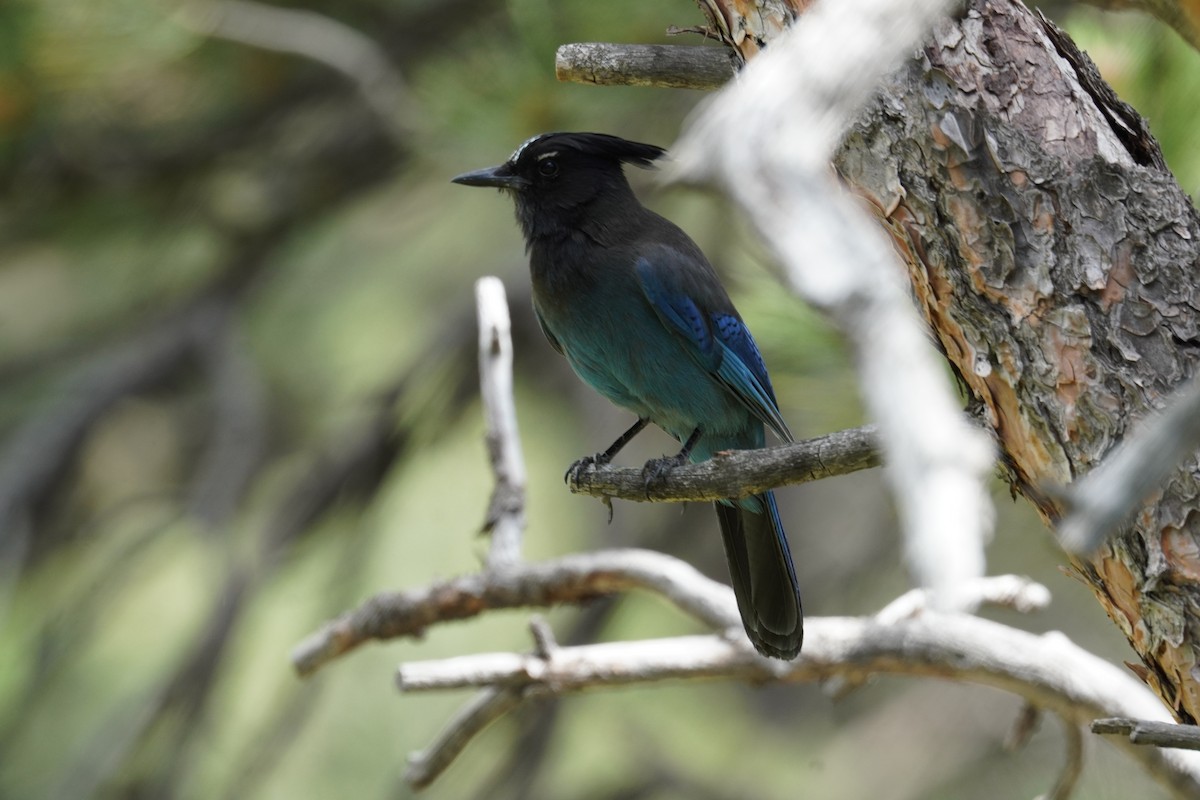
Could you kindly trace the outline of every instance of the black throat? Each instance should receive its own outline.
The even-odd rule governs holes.
[[[606,175],[583,186],[573,186],[568,194],[514,192],[517,219],[524,235],[527,250],[540,243],[549,245],[581,235],[595,244],[608,247],[627,239],[631,231],[643,224],[647,212],[635,195],[623,175],[618,172],[615,176]]]

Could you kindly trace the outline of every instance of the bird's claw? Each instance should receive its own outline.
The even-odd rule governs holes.
[[[583,457],[570,465],[564,475],[564,481],[568,486],[573,487],[579,483],[584,474],[597,468],[608,464],[611,459],[601,452],[593,455]],[[608,523],[611,524],[613,519],[613,506],[611,498],[607,496],[601,496],[601,501],[608,509]]]
[[[579,483],[585,473],[608,464],[610,460],[602,453],[598,453],[578,459],[569,466],[564,475],[564,483],[571,486]]]
[[[660,489],[672,471],[687,461],[686,455],[678,456],[665,456],[647,461],[642,470],[643,485],[647,499],[651,497],[651,492]]]

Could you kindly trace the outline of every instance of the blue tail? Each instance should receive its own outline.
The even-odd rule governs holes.
[[[798,584],[785,534],[781,524],[773,494],[767,492],[741,501],[740,506],[721,501],[715,504],[720,524],[733,587],[745,629],[756,650],[767,656],[788,660],[798,656],[803,640],[803,614]]]

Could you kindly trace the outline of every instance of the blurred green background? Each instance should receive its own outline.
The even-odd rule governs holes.
[[[557,84],[552,71],[555,47],[569,41],[663,42],[666,27],[702,22],[693,3],[399,0],[294,3],[287,23],[260,25],[256,34],[342,55],[371,42],[393,68],[363,93],[330,65],[209,34],[256,6],[143,0],[20,0],[0,5],[0,638],[0,798],[405,798],[404,755],[425,746],[469,695],[397,696],[391,676],[398,661],[530,648],[525,611],[439,627],[422,640],[367,646],[303,682],[291,672],[289,649],[324,620],[374,594],[477,569],[485,544],[477,535],[490,489],[475,380],[472,282],[485,273],[503,277],[514,309],[519,413],[529,472],[529,559],[621,544],[665,549],[724,581],[722,549],[709,508],[618,504],[612,525],[600,503],[568,494],[560,479],[567,463],[608,443],[630,420],[581,385],[533,329],[522,246],[507,198],[448,184],[450,175],[501,161],[528,135],[551,129],[598,130],[669,145],[700,93]],[[1021,704],[993,690],[928,681],[879,680],[835,702],[815,686],[753,688],[720,682],[625,689],[532,703],[488,730],[426,795],[431,798],[1029,798],[1050,788],[1064,753],[1058,725],[1046,724],[1017,752],[1003,745]],[[732,211],[710,195],[655,190],[649,174],[632,175],[650,204],[689,230],[719,267],[763,348],[788,420],[801,437],[862,422],[845,350],[835,332],[780,289]],[[907,588],[891,508],[872,472],[780,492],[810,615],[871,613]],[[1065,6],[1056,13],[1122,95],[1147,116],[1184,188],[1200,190],[1200,57],[1154,21]],[[1062,558],[1036,518],[997,484],[1000,518],[989,570],[1029,574],[1051,586],[1053,608],[1028,620],[997,611],[996,619],[1033,630],[1057,629],[1116,662],[1133,655],[1084,588],[1057,571]],[[691,632],[694,624],[660,602],[635,596],[547,613],[560,642],[610,640]],[[1126,759],[1092,741],[1080,798],[1162,797]],[[656,433],[621,460],[632,465],[672,447]],[[331,37],[328,19],[367,38]]]

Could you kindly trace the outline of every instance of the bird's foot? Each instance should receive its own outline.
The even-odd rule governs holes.
[[[564,481],[568,486],[572,486],[580,482],[584,474],[598,467],[606,466],[612,459],[604,453],[597,453],[579,459],[570,465],[564,475]]]
[[[647,461],[642,470],[643,485],[647,499],[650,499],[652,492],[661,488],[672,471],[678,467],[688,462],[688,453],[681,453],[674,456],[664,456]]]
[[[584,457],[576,461],[569,467],[564,475],[564,481],[568,486],[573,487],[579,483],[585,473],[608,464],[612,457],[604,453],[598,453],[593,455]],[[608,523],[611,524],[613,517],[613,506],[611,498],[607,496],[601,496],[601,501],[608,509]]]

